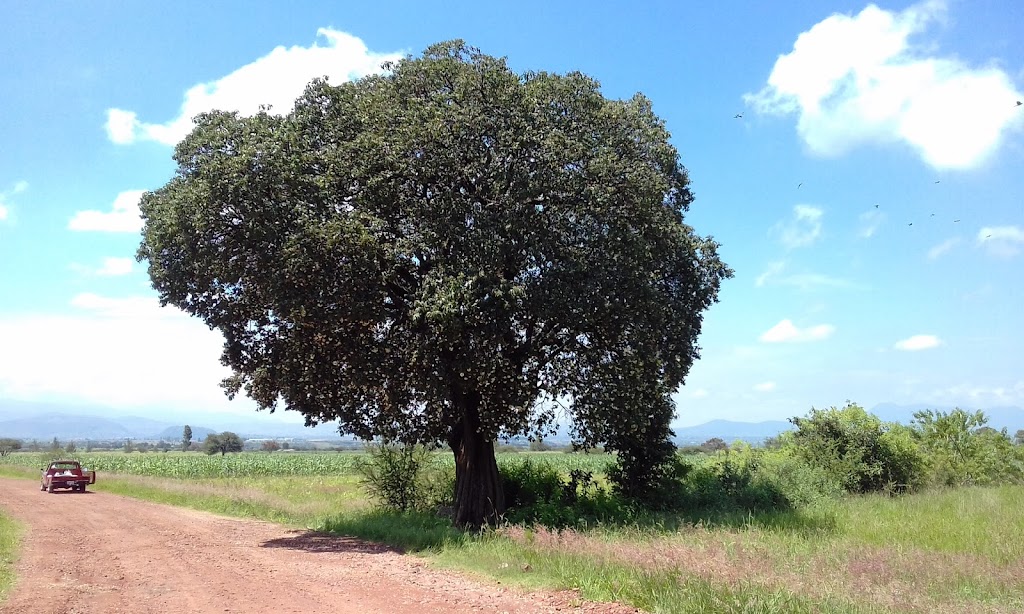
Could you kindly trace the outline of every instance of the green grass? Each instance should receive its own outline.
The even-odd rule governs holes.
[[[872,496],[856,497],[846,500],[840,510],[840,523],[846,535],[861,542],[882,546],[897,544],[934,551],[980,556],[1002,564],[1024,560],[1024,540],[1021,535],[1024,530],[1024,488],[1017,486],[977,487],[929,491],[911,497],[891,498]]]
[[[549,531],[510,526],[476,535],[457,531],[446,521],[429,515],[396,515],[373,510],[362,491],[352,465],[357,454],[322,453],[331,460],[313,461],[300,455],[280,456],[311,472],[318,463],[336,463],[328,475],[294,475],[299,469],[276,469],[281,475],[260,475],[280,459],[277,455],[255,454],[230,466],[249,467],[249,476],[186,478],[101,474],[95,489],[228,515],[262,519],[313,530],[356,536],[401,548],[439,564],[523,586],[578,590],[585,599],[620,601],[652,612],[843,612],[1024,611],[1024,486],[931,491],[903,497],[860,496],[798,509],[758,514],[739,512],[663,515],[629,526],[596,526],[584,531]],[[563,472],[573,468],[597,471],[608,457],[545,453],[502,454],[502,461],[525,457],[554,464]],[[35,458],[0,465],[0,475],[38,477]],[[166,463],[216,463],[222,459],[182,453],[150,454]],[[104,456],[138,459],[147,455],[112,453]],[[158,461],[134,465],[154,472]]]
[[[0,603],[4,602],[16,579],[14,566],[18,555],[18,548],[22,531],[21,526],[9,516],[0,510]]]

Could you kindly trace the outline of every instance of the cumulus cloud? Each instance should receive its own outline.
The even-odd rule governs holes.
[[[113,108],[107,111],[106,131],[111,142],[127,145],[138,140],[150,140],[169,145],[176,144],[191,131],[193,118],[200,113],[213,110],[236,111],[243,115],[254,115],[264,104],[279,112],[288,112],[311,80],[326,76],[331,83],[337,84],[380,72],[382,63],[402,59],[403,53],[379,53],[370,51],[361,39],[344,32],[322,27],[317,32],[318,41],[309,46],[276,47],[268,54],[217,80],[195,85],[185,92],[180,113],[176,118],[162,123],[150,123],[140,120],[135,111]]]
[[[132,144],[136,139],[136,132],[140,130],[141,126],[134,112],[112,108],[107,110],[107,120],[105,127],[107,134],[109,140],[116,144]]]
[[[894,349],[905,351],[918,351],[935,348],[943,343],[936,335],[920,334],[922,335],[914,335],[906,339],[901,340],[894,344]]]
[[[1016,226],[1000,226],[996,227],[984,227],[977,233],[977,244],[983,247],[990,253],[996,256],[1007,258],[1015,256],[1024,248],[1024,230]]]
[[[973,67],[952,56],[935,56],[927,39],[913,45],[911,38],[923,36],[945,13],[945,2],[930,0],[898,12],[887,11],[870,4],[855,16],[834,14],[799,35],[790,53],[778,57],[764,89],[744,97],[760,113],[798,115],[797,131],[812,152],[821,155],[838,155],[865,143],[904,143],[916,150],[925,162],[934,168],[959,169],[975,167],[997,148],[1006,131],[1024,126],[1016,101],[1022,98],[1005,71],[993,66]]]
[[[938,244],[929,249],[927,256],[929,260],[935,260],[951,250],[953,248],[961,242],[960,237],[953,237]]]
[[[793,207],[793,217],[779,222],[772,227],[772,232],[787,249],[793,249],[813,244],[821,236],[823,211],[819,208],[813,206],[800,204]]]
[[[753,388],[755,391],[762,392],[768,392],[772,391],[776,389],[776,383],[771,381],[756,384]]]
[[[78,211],[69,222],[68,229],[75,231],[128,232],[139,232],[143,226],[138,205],[145,190],[131,190],[119,193],[113,202],[111,210],[107,212],[92,210]]]
[[[760,336],[760,341],[768,343],[805,342],[822,340],[831,336],[835,330],[834,326],[827,324],[823,324],[800,328],[796,327],[790,319],[784,319]]]

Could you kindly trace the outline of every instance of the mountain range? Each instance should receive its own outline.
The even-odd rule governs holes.
[[[163,420],[127,415],[116,409],[99,407],[80,407],[0,399],[0,437],[47,441],[55,437],[61,440],[149,440],[180,441],[185,423],[192,429],[194,441],[202,441],[209,433],[231,431],[246,439],[267,438],[321,440],[342,438],[333,422],[311,427],[284,419],[278,414],[254,413],[250,415],[171,412],[162,413]],[[791,422],[779,420],[752,422],[713,420],[699,425],[674,428],[676,443],[683,445],[700,443],[716,437],[729,442],[737,440],[759,441],[793,428]],[[876,406],[869,411],[885,421],[909,424],[915,411],[927,409],[950,411],[953,407],[938,407],[921,404],[901,405],[887,403]],[[1011,435],[1024,427],[1024,408],[1010,406],[992,408],[984,410],[989,419],[988,426],[998,429],[1006,428]],[[568,437],[563,434],[546,439],[552,443],[568,443]]]

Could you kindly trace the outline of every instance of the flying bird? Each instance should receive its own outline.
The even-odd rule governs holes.
[[[734,118],[742,118],[743,116],[743,114],[741,113],[737,113],[739,114],[734,115]]]
[[[931,213],[930,216],[930,217],[934,217],[935,215],[935,213]]]
[[[957,219],[953,221],[955,222],[953,223],[958,223],[962,220],[959,219]]]
[[[879,208],[879,204],[875,204],[874,206],[876,209]]]
[[[802,186],[802,182],[800,183],[798,183],[798,189]]]
[[[1016,106],[1021,106],[1023,104],[1020,100],[1016,101]]]
[[[908,226],[912,226],[913,225],[912,221],[911,223],[908,223]]]
[[[936,180],[935,182],[934,180],[934,184],[936,184],[940,183],[940,180]]]

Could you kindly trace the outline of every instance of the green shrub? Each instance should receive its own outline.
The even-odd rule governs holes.
[[[809,464],[823,469],[849,493],[882,492],[906,492],[920,483],[925,464],[920,451],[902,426],[884,423],[855,404],[849,403],[841,409],[833,407],[824,410],[812,409],[807,417],[790,419],[797,428],[785,441],[784,446],[788,446]]]
[[[507,506],[505,519],[515,524],[540,525],[552,528],[579,527],[600,523],[617,523],[633,517],[635,509],[613,496],[596,482],[593,472],[578,468],[570,470],[567,479],[553,466],[543,463],[536,463],[526,458],[506,460],[499,465]]]
[[[927,454],[931,481],[936,484],[952,486],[969,485],[990,485],[1004,483],[1019,483],[1024,481],[1024,464],[1005,430],[999,431],[986,426],[988,420],[982,411],[970,412],[957,408],[948,413],[929,410],[915,413],[914,424],[917,436]]]
[[[444,467],[434,463],[434,456],[429,448],[421,445],[401,445],[386,443],[368,444],[366,456],[355,465],[364,486],[381,507],[397,512],[425,511],[450,502],[454,492],[454,471],[446,471]]]

